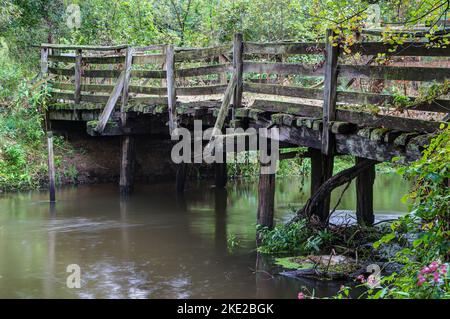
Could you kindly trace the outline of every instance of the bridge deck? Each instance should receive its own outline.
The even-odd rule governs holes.
[[[122,136],[121,186],[127,189],[131,181],[132,139],[141,134],[155,134],[168,139],[176,127],[192,128],[193,120],[202,120],[204,125],[213,126],[221,130],[227,126],[246,128],[279,127],[282,146],[308,146],[312,165],[312,193],[317,192],[333,174],[333,156],[347,153],[356,157],[358,163],[368,163],[368,167],[358,178],[358,215],[363,222],[371,223],[373,213],[371,201],[375,162],[389,161],[394,157],[403,157],[407,162],[419,158],[422,150],[442,124],[449,111],[450,47],[436,47],[426,39],[422,38],[396,46],[375,42],[362,42],[344,50],[329,41],[332,34],[329,29],[326,43],[306,43],[296,42],[262,43],[244,42],[240,34],[235,35],[233,43],[209,48],[177,48],[170,45],[155,45],[139,48],[128,46],[102,47],[55,45],[44,44],[41,48],[41,73],[52,88],[52,99],[48,111],[51,124],[60,128],[69,121],[85,122],[88,133],[94,136]],[[260,221],[265,223],[273,213],[273,190],[273,177],[260,179]],[[326,221],[329,211],[329,198],[322,202],[316,212],[320,220]],[[379,63],[380,54],[385,60]],[[420,91],[429,92],[421,96]]]

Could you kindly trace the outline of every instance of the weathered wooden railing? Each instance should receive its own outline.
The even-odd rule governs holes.
[[[400,154],[407,154],[409,140],[426,137],[412,146],[415,159],[423,142],[440,126],[440,118],[450,111],[450,100],[447,96],[427,101],[417,101],[417,94],[408,93],[406,84],[440,82],[450,79],[450,47],[428,48],[425,41],[392,46],[377,42],[364,42],[355,44],[348,49],[359,56],[343,54],[343,49],[328,41],[333,34],[328,30],[326,43],[281,42],[275,43],[262,43],[244,42],[241,34],[234,35],[233,43],[209,48],[177,48],[170,45],[154,45],[146,47],[116,46],[102,47],[90,46],[42,45],[41,72],[52,85],[54,99],[68,102],[74,111],[83,108],[83,103],[101,103],[96,132],[101,134],[111,117],[120,114],[120,122],[125,128],[128,113],[167,113],[170,134],[176,129],[183,115],[216,114],[214,140],[226,122],[237,127],[242,117],[247,126],[252,118],[254,125],[277,125],[286,132],[284,142],[308,147],[312,170],[311,193],[316,193],[332,175],[334,154],[352,154],[358,163],[370,160],[357,178],[357,217],[365,223],[373,223],[372,197],[375,161],[384,161]],[[406,111],[416,113],[414,117],[399,113],[394,106],[399,96],[383,93],[382,89],[362,91],[361,81],[397,86],[401,83],[409,101],[414,101]],[[131,161],[133,149],[133,132],[123,130],[117,135],[123,135],[122,144],[121,187],[127,191],[131,184]],[[260,216],[273,216],[274,176],[260,176]],[[222,101],[207,101],[208,112],[195,112],[200,105],[186,97],[224,94]],[[401,65],[397,57],[433,57],[431,66]],[[326,221],[330,210],[329,196],[315,208],[320,220]],[[390,65],[378,65],[374,63],[379,52],[394,58]],[[416,111],[442,116],[431,116],[434,120],[420,119]],[[368,105],[378,107],[382,112],[371,112]]]
[[[342,54],[340,49],[329,43],[303,43],[299,42],[261,43],[244,42],[241,35],[237,33],[232,44],[206,48],[177,48],[170,45],[158,45],[136,48],[125,45],[104,47],[98,46],[42,45],[42,74],[52,74],[53,97],[58,100],[71,101],[75,110],[80,103],[104,103],[97,129],[101,133],[121,97],[123,114],[132,105],[139,105],[138,109],[143,110],[160,105],[168,108],[170,132],[177,126],[177,105],[181,97],[222,94],[225,90],[233,69],[237,78],[232,105],[231,119],[235,119],[236,109],[243,107],[242,96],[248,94],[258,97],[253,104],[244,106],[272,113],[282,113],[299,117],[321,118],[323,127],[322,150],[327,155],[333,147],[331,141],[333,122],[347,122],[362,126],[371,126],[403,131],[433,132],[440,126],[438,122],[415,119],[384,114],[374,114],[363,110],[350,110],[339,105],[360,105],[373,104],[381,107],[394,102],[395,96],[389,94],[360,92],[339,89],[338,80],[345,79],[351,83],[358,79],[379,79],[385,81],[439,82],[450,77],[450,69],[445,61],[445,67],[403,66],[374,65],[349,63],[350,59]],[[351,51],[363,57],[372,57],[382,53],[392,56],[430,56],[447,58],[450,54],[450,48],[428,48],[422,43],[406,43],[392,48],[385,43],[364,42],[353,45]],[[450,100],[439,99],[434,101],[415,104],[412,110],[420,111],[448,113],[450,109]],[[323,78],[323,88],[297,85],[299,79],[309,77]],[[268,83],[258,83],[255,75],[268,74]],[[315,63],[298,63],[297,60],[305,60],[305,56],[315,59]],[[270,81],[271,75],[276,75],[276,81]],[[261,99],[260,94],[273,97]],[[294,101],[279,101],[285,97]],[[316,100],[313,104],[307,100]],[[127,54],[131,60],[127,62]]]

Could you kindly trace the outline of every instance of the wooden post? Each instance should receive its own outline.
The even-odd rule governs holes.
[[[236,73],[237,78],[236,83],[236,88],[234,92],[233,103],[232,116],[232,120],[235,120],[235,112],[236,108],[240,108],[242,104],[243,86],[243,37],[242,33],[237,33],[234,35],[233,50],[233,67]]]
[[[119,185],[120,187],[120,191],[121,195],[127,195],[132,192],[133,186],[133,179],[135,155],[135,145],[134,136],[127,135],[122,137],[121,150],[121,156],[120,179]]]
[[[133,52],[133,48],[129,47],[126,49],[124,73],[124,79],[122,91],[122,102],[120,110],[121,110],[121,121],[122,127],[125,127],[127,123],[126,124],[127,120],[126,107],[128,102],[129,96],[129,87],[131,76],[132,64]],[[117,80],[120,81],[120,78]]]
[[[169,118],[169,131],[171,135],[177,126],[176,117],[176,94],[175,73],[174,50],[173,45],[168,45],[166,49],[166,67],[167,89],[168,106]]]
[[[311,155],[311,182],[310,195],[312,196],[319,188],[325,181],[331,178],[333,169],[334,157],[325,155],[321,153],[321,151],[310,147],[309,152]],[[325,222],[328,217],[330,209],[330,196],[327,196],[325,200],[319,204],[315,213],[321,222]]]
[[[338,72],[337,74],[338,51],[338,46],[334,46],[330,39],[335,33],[329,28],[326,33],[326,59],[324,83],[323,121],[322,144],[322,154],[330,155],[333,153],[335,145],[332,137],[330,122],[336,120],[336,108],[337,86]]]
[[[227,180],[227,166],[226,162],[222,163],[220,163],[216,162],[215,164],[214,162],[215,172],[215,184],[216,188],[223,188],[226,186]],[[223,157],[226,157],[226,153],[225,156]]]
[[[219,80],[219,84],[227,84],[227,76],[226,72],[223,72],[218,74]],[[227,63],[227,59],[223,56],[225,55],[219,55],[218,59],[220,64],[224,64]]]
[[[258,201],[258,206],[257,221],[258,225],[272,229],[274,226],[274,211],[275,189],[275,174],[267,174],[267,170],[270,166],[270,164],[266,165],[266,164],[261,163],[260,174],[259,178]]]
[[[49,49],[44,47],[42,48],[41,49],[41,75],[42,77],[46,77],[48,74],[48,55]]]
[[[181,163],[177,165],[176,176],[176,189],[177,193],[180,193],[184,191],[185,187],[186,178],[187,172],[187,164],[182,162],[183,163]]]
[[[374,221],[373,200],[373,187],[376,175],[375,170],[375,164],[371,165],[356,178],[356,182],[357,204],[356,212],[358,224],[365,226],[369,226],[373,225]],[[356,157],[356,164],[367,160],[367,159]]]
[[[56,201],[55,194],[55,168],[54,163],[53,142],[53,134],[50,130],[47,134],[48,148],[48,163],[49,185],[49,198],[51,203],[53,203]]]
[[[80,104],[81,100],[81,88],[82,68],[82,50],[78,49],[76,51],[75,63],[74,80],[75,84],[74,101],[76,105]]]

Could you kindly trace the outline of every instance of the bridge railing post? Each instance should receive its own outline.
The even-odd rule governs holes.
[[[168,45],[166,49],[166,70],[167,94],[168,102],[169,124],[169,131],[171,135],[177,126],[176,117],[176,89],[175,76],[175,72],[174,45]]]
[[[326,59],[324,83],[323,119],[322,146],[322,153],[326,155],[331,155],[334,151],[334,142],[332,137],[330,122],[336,120],[336,109],[337,87],[338,73],[337,68],[339,51],[338,50],[338,46],[333,45],[332,38],[334,35],[334,30],[328,29],[326,33],[326,44],[325,48],[326,54]]]
[[[236,87],[234,92],[233,101],[232,116],[232,120],[235,120],[235,112],[236,108],[240,108],[242,104],[243,86],[243,45],[244,45],[243,41],[243,37],[242,33],[237,33],[234,35],[233,48],[233,69],[237,76]]]
[[[81,88],[82,68],[82,50],[77,48],[76,53],[75,59],[74,80],[75,87],[74,96],[74,104],[79,105],[81,101]]]
[[[41,50],[41,75],[44,79],[48,74],[48,57],[49,49],[45,47],[42,47]]]
[[[328,29],[326,33],[326,43],[325,47],[326,55],[326,59],[324,83],[323,120],[322,142],[321,149],[321,154],[318,152],[312,156],[312,185],[311,192],[315,192],[325,181],[332,177],[333,173],[335,145],[334,137],[331,131],[331,122],[336,119],[336,106],[337,86],[338,72],[337,74],[338,53],[339,55],[338,46],[333,45],[333,39],[334,34],[333,30]],[[327,222],[330,210],[330,195],[328,195],[317,210],[316,215],[321,222]]]

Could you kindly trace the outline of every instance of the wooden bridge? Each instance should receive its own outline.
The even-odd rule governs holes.
[[[316,193],[323,184],[333,176],[333,156],[345,154],[355,156],[357,163],[370,162],[357,176],[357,216],[360,223],[373,224],[373,186],[376,162],[390,161],[393,157],[403,157],[406,162],[420,158],[422,149],[440,126],[442,119],[450,111],[450,99],[420,100],[414,92],[421,83],[442,82],[450,78],[449,60],[450,48],[429,48],[425,40],[393,46],[378,42],[361,42],[350,47],[352,55],[345,55],[342,48],[335,46],[328,40],[324,43],[281,42],[277,43],[260,43],[244,42],[241,34],[236,34],[233,43],[207,48],[178,48],[171,45],[154,45],[146,47],[118,46],[84,46],[41,44],[41,70],[44,80],[50,83],[52,90],[52,102],[48,109],[48,118],[53,126],[73,121],[85,123],[87,132],[94,136],[120,135],[122,139],[120,178],[121,191],[130,191],[133,183],[133,146],[135,138],[148,133],[167,140],[177,127],[192,128],[194,119],[201,119],[204,124],[222,129],[227,126],[244,128],[278,127],[280,131],[279,139],[282,147],[308,147],[308,152],[282,152],[280,159],[302,156],[311,158],[312,172],[311,194]],[[274,191],[274,174],[260,175],[258,223],[273,227]],[[411,95],[408,109],[399,111],[394,106],[398,97],[382,93],[384,86],[400,86],[405,95]],[[314,211],[321,220],[326,220],[330,210],[329,195]],[[217,163],[216,168],[216,186],[223,187],[226,182],[226,165]],[[380,52],[392,57],[392,65],[374,64],[375,58]],[[177,190],[182,192],[184,185],[184,165],[180,164],[177,175]],[[329,30],[326,39],[333,34]]]

